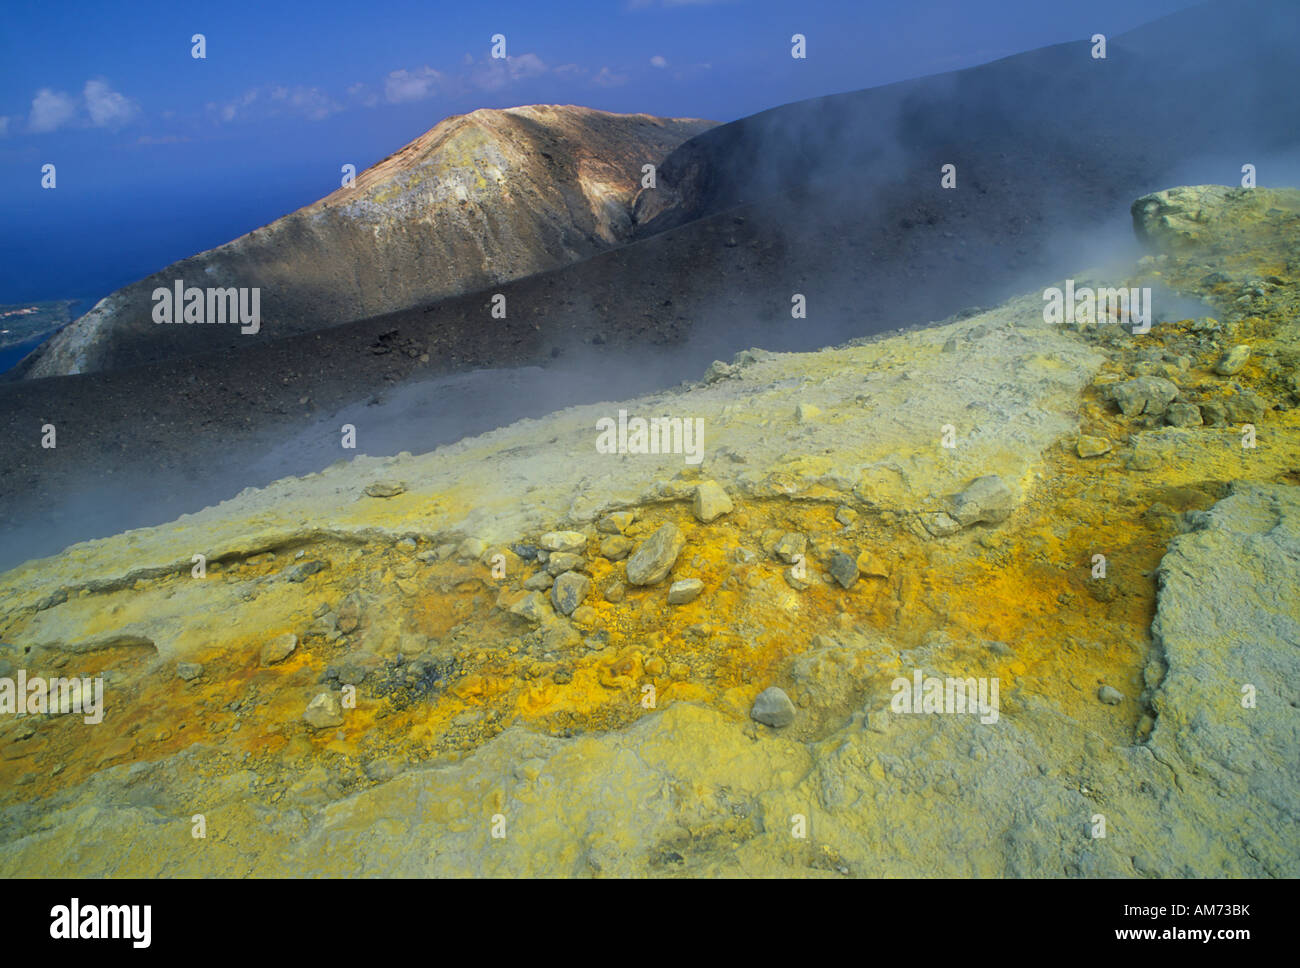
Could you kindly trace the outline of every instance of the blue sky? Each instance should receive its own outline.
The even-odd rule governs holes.
[[[334,190],[345,161],[364,169],[447,117],[480,108],[533,103],[574,103],[607,110],[731,120],[781,103],[972,66],[1035,47],[1124,30],[1191,5],[1190,0],[840,0],[573,0],[443,2],[188,2],[68,3],[6,0],[0,41],[0,302],[101,295],[175,260],[231,239]],[[790,36],[798,31],[809,39],[805,61],[789,57]],[[505,34],[507,61],[489,58],[492,35]],[[41,165],[56,164],[57,189],[41,189]],[[206,36],[207,58],[191,57],[191,36]]]

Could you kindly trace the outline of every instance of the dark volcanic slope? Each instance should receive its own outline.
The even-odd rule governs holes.
[[[507,401],[501,416],[528,415],[598,395],[611,398],[701,373],[709,361],[755,343],[773,349],[809,348],[998,301],[1099,261],[1101,229],[1117,226],[1116,241],[1129,238],[1128,206],[1139,195],[1181,182],[1235,182],[1241,163],[1257,163],[1262,184],[1277,179],[1277,158],[1296,159],[1300,105],[1288,94],[1300,44],[1296,23],[1276,4],[1215,4],[1110,41],[1108,61],[1093,61],[1084,42],[1039,51],[958,74],[794,105],[718,128],[688,144],[660,172],[667,200],[641,231],[703,216],[574,265],[493,288],[507,294],[508,319],[491,319],[488,291],[244,349],[107,373],[0,385],[0,441],[10,459],[0,467],[1,533],[9,562],[55,550],[68,540],[164,520],[275,476],[258,455],[336,409],[407,382],[457,370],[536,363],[585,369],[595,381],[571,381],[561,372],[541,390]],[[360,426],[361,451],[421,450],[436,442],[422,425],[388,422],[380,445]],[[93,522],[61,507],[81,493],[88,503],[109,483],[132,500],[108,504],[119,516]],[[1257,45],[1224,44],[1252,54],[1227,63],[1216,40],[1257,31]],[[48,420],[60,428],[56,452],[39,447],[40,426]],[[958,165],[958,189],[939,188],[939,167]],[[808,319],[790,319],[791,294],[808,299]],[[280,465],[278,473],[306,472],[314,466]]]
[[[1105,182],[1124,192],[1138,178],[1152,178],[1184,161],[1217,152],[1232,161],[1220,177],[1235,182],[1242,164],[1296,149],[1300,107],[1292,81],[1300,64],[1300,7],[1287,0],[1218,0],[1109,39],[1105,60],[1091,58],[1092,42],[1083,40],[1013,56],[973,69],[782,106],[705,132],[673,151],[660,168],[658,189],[640,192],[634,209],[641,237],[732,206],[821,181],[841,180],[867,191],[896,178],[938,186],[940,164],[956,164],[962,189],[962,172],[984,182],[994,174],[1023,176],[1029,189],[1060,179],[1061,210],[1074,214],[1089,200],[1077,197],[1068,181]],[[1028,198],[1025,214],[1041,211],[1039,199]]]

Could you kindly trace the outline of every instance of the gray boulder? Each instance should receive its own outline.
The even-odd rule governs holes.
[[[764,690],[756,699],[750,713],[752,719],[763,724],[776,728],[784,728],[794,721],[796,713],[795,707],[786,693],[780,687],[772,686]]]
[[[1115,402],[1123,414],[1130,417],[1146,414],[1157,416],[1163,414],[1179,392],[1178,387],[1168,380],[1157,377],[1141,377],[1117,384],[1110,389],[1111,399]]]
[[[343,723],[343,715],[341,706],[338,699],[332,693],[322,692],[311,701],[304,713],[304,720],[315,729],[322,729],[336,727]]]
[[[979,477],[953,499],[951,517],[964,528],[977,523],[1001,523],[1012,513],[1017,503],[1015,492],[996,474]]]
[[[587,596],[591,587],[590,578],[578,572],[568,571],[557,577],[551,591],[551,597],[552,603],[557,611],[565,615],[571,615]]]
[[[665,522],[652,535],[640,544],[627,561],[627,575],[629,583],[636,585],[652,585],[664,579],[668,574],[686,543],[685,538],[675,524]]]

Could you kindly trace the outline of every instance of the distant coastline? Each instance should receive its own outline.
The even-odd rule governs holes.
[[[65,326],[86,312],[94,302],[86,298],[69,299],[7,304],[0,304],[0,374],[9,371],[25,357]]]

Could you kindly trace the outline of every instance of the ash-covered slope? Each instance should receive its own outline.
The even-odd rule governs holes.
[[[112,294],[24,361],[22,374],[31,378],[111,369],[315,330],[478,289],[578,260],[631,237],[630,209],[645,164],[659,162],[668,151],[713,122],[606,113],[582,107],[543,105],[480,111],[448,119],[358,177],[355,184],[220,247],[188,258]],[[195,287],[260,287],[262,332],[250,336],[229,325],[161,326],[153,323],[151,293],[158,287],[171,288],[177,279]]]
[[[661,165],[656,189],[640,191],[634,208],[639,238],[749,202],[790,206],[793,225],[823,211],[864,216],[869,225],[880,198],[890,198],[920,170],[936,188],[941,164],[957,166],[957,187],[984,192],[999,174],[1021,181],[1028,193],[1018,210],[1031,221],[1056,202],[1064,215],[1091,222],[1087,206],[1102,206],[1158,186],[1178,166],[1206,156],[1224,156],[1223,180],[1235,180],[1240,165],[1294,152],[1300,142],[1300,100],[1286,95],[1300,62],[1300,19],[1291,0],[1216,0],[1106,39],[1105,58],[1093,57],[1094,43],[1086,38],[1009,57],[971,69],[789,104],[714,128],[682,144]],[[1100,184],[1105,196],[1088,198],[1077,189]],[[1261,181],[1287,177],[1263,165]],[[934,192],[931,204],[942,210],[942,193]]]

